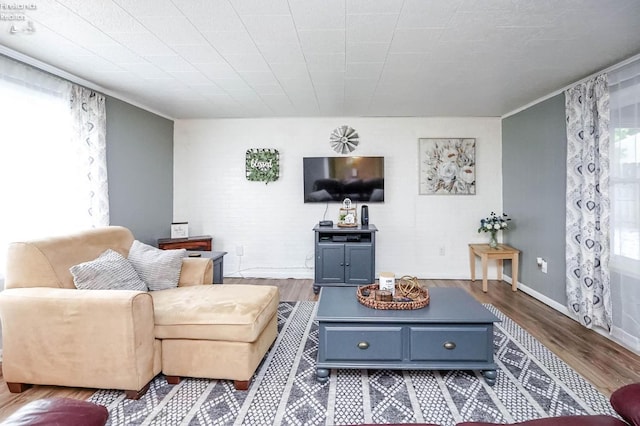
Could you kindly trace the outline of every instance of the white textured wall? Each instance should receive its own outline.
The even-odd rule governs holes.
[[[176,120],[174,130],[174,221],[188,221],[191,235],[212,234],[214,249],[228,251],[225,261],[225,276],[266,277],[285,278],[313,278],[313,227],[323,216],[326,204],[303,204],[302,158],[306,156],[335,156],[329,145],[329,135],[334,128],[347,123],[360,134],[360,144],[354,155],[385,156],[385,204],[369,204],[370,222],[378,227],[376,254],[376,277],[380,271],[392,271],[398,276],[408,274],[424,278],[469,278],[468,242],[488,242],[488,235],[476,233],[480,217],[502,210],[501,125],[499,118],[365,118],[340,117],[332,118]],[[476,161],[477,194],[472,196],[427,196],[418,194],[418,137],[476,137]],[[247,181],[245,177],[245,151],[251,148],[276,148],[280,154],[280,180],[267,184]],[[337,221],[339,203],[330,204],[325,218]],[[244,254],[241,258],[236,253],[237,246],[243,246]],[[490,266],[490,278],[495,276],[495,266]]]

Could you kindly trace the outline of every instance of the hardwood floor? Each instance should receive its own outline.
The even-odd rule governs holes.
[[[510,286],[503,282],[489,281],[489,293],[482,293],[480,279],[474,283],[466,280],[420,280],[421,285],[428,287],[462,287],[482,303],[491,303],[529,332],[584,377],[604,394],[608,396],[614,390],[623,385],[640,381],[640,357],[593,331],[587,329],[560,313],[522,292],[512,292]],[[10,394],[3,379],[0,375],[0,420],[4,419],[24,404],[37,399],[49,397],[65,397],[85,399],[92,395],[95,389],[69,388],[50,386],[34,386],[20,394]],[[312,280],[289,279],[285,280],[225,278],[225,284],[245,284],[274,285],[280,288],[280,299],[285,301],[318,300],[312,289]]]

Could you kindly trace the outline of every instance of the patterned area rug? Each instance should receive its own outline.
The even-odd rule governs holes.
[[[337,425],[344,424],[429,422],[447,426],[463,421],[513,422],[542,417],[564,415],[603,414],[615,415],[606,397],[529,334],[491,305],[485,306],[503,321],[494,327],[495,360],[499,366],[497,381],[494,387],[487,386],[479,372],[459,371],[332,370],[330,380],[322,385],[315,380],[318,326],[314,320],[316,302],[282,302],[279,307],[279,337],[259,368],[248,391],[236,391],[231,382],[205,379],[187,379],[176,385],[168,385],[162,375],[155,378],[145,396],[137,401],[125,400],[122,391],[99,390],[89,400],[107,407],[110,413],[109,425]]]

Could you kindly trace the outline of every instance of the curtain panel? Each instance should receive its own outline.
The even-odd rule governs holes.
[[[71,91],[70,105],[73,125],[73,134],[76,139],[77,148],[86,173],[86,178],[89,184],[86,196],[87,204],[87,213],[90,218],[92,227],[105,226],[109,225],[109,208],[106,151],[106,121],[105,96],[89,89],[73,84]]]
[[[609,96],[606,73],[571,88],[565,92],[567,130],[566,249],[566,284],[567,302],[569,310],[586,327],[600,326],[610,331],[612,323],[609,264],[609,227],[610,204],[609,195]]]
[[[607,73],[610,94],[611,176],[610,184],[611,192],[611,287],[614,329],[627,345],[640,355],[640,58]]]

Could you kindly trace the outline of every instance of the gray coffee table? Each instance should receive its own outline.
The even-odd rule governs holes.
[[[493,362],[493,323],[501,321],[462,288],[429,288],[430,304],[425,308],[413,310],[376,310],[360,304],[357,300],[354,287],[322,287],[316,318],[319,326],[319,336],[316,377],[321,382],[326,382],[331,368],[361,369],[468,370],[481,370],[488,385],[495,385],[497,365]]]

